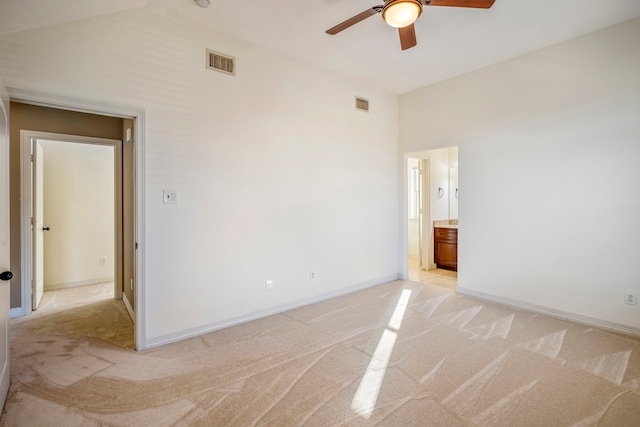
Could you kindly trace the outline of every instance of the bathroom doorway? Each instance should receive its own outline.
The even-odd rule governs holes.
[[[446,227],[455,228],[457,234],[458,212],[458,147],[451,147],[442,149],[411,153],[406,157],[407,225],[407,247],[406,254],[407,276],[410,280],[442,286],[453,290],[457,289],[457,272],[438,268],[434,257],[435,247],[435,225],[446,224]]]

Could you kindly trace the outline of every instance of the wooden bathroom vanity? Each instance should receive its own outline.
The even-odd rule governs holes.
[[[458,230],[457,228],[445,227],[434,227],[434,260],[438,268],[457,271],[457,252]]]

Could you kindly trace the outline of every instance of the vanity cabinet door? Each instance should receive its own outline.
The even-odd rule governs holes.
[[[445,228],[435,228],[434,251],[434,259],[437,266],[439,268],[457,271],[457,229]]]

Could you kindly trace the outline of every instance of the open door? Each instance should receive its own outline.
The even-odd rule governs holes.
[[[428,270],[430,266],[431,252],[431,233],[430,200],[430,159],[422,159],[419,163],[420,176],[419,183],[420,205],[420,215],[419,219],[420,229],[420,242],[421,246],[420,251],[420,265],[423,269]]]
[[[0,209],[0,409],[2,409],[8,392],[10,375],[9,370],[9,324],[10,302],[10,286],[9,282],[12,276],[9,270],[10,265],[9,219],[9,96],[0,80]]]
[[[49,229],[44,227],[43,215],[44,197],[43,184],[44,166],[44,150],[39,140],[32,140],[33,182],[34,183],[32,221],[33,255],[33,270],[32,309],[37,310],[44,294],[44,232]]]
[[[426,264],[424,262],[424,251],[425,253],[423,230],[423,211],[424,213],[423,204],[423,192],[422,190],[424,169],[424,160],[418,160],[418,173],[417,186],[416,190],[418,195],[418,225],[419,247],[419,267],[425,268]]]

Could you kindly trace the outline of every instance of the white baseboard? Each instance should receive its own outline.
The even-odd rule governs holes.
[[[145,349],[157,347],[212,332],[229,327],[266,317],[327,300],[342,296],[376,286],[393,281],[398,280],[398,274],[393,274],[331,292],[319,295],[315,297],[304,299],[262,310],[238,317],[223,320],[184,331],[153,338],[146,341]]]
[[[122,294],[123,298],[122,299],[125,306],[130,317],[134,324],[135,324],[135,318],[134,311],[131,306],[130,302],[129,302],[125,293]]]
[[[109,283],[114,281],[114,277],[107,277],[103,278],[98,278],[79,281],[56,284],[50,285],[46,285],[44,288],[45,291],[56,290],[84,286],[105,283]]]
[[[547,316],[595,327],[602,329],[637,337],[640,337],[640,329],[604,320],[565,311],[553,309],[516,300],[513,300],[458,287],[456,293],[485,301],[493,302],[542,314]]]
[[[14,308],[11,308],[10,311],[10,318],[14,318],[21,317],[24,315],[22,307],[18,307]]]

